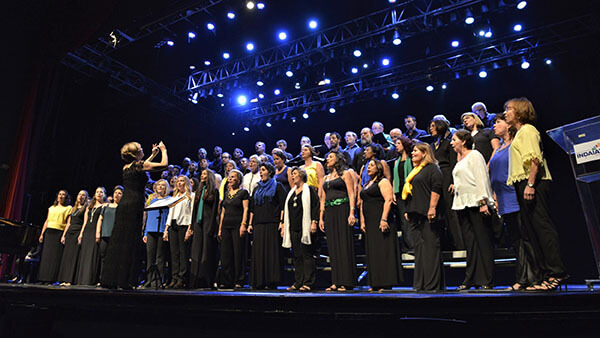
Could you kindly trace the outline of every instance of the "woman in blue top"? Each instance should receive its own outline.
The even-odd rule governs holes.
[[[151,210],[144,212],[144,232],[143,241],[146,245],[147,257],[147,266],[146,271],[148,271],[152,265],[156,265],[162,277],[165,265],[165,253],[163,239],[163,235],[169,210],[163,210]],[[167,197],[170,190],[169,183],[164,179],[160,179],[153,184],[154,194],[150,196],[146,203],[146,206]],[[143,287],[149,287],[152,282],[150,276],[146,276],[146,281]]]
[[[113,196],[113,203],[108,203],[103,207],[98,220],[96,228],[96,237],[99,242],[100,264],[100,271],[102,271],[106,255],[106,251],[111,237],[115,222],[115,217],[117,208],[123,194],[124,186],[118,185],[114,187]]]
[[[510,238],[517,257],[516,271],[516,282],[510,288],[510,290],[518,291],[524,289],[539,280],[540,268],[536,262],[535,255],[530,239],[530,235],[522,225],[520,217],[520,210],[514,186],[510,186],[506,184],[508,176],[510,146],[517,129],[507,124],[505,114],[498,114],[494,124],[494,131],[497,136],[501,138],[500,146],[490,160],[489,165],[491,184],[498,213],[503,219],[509,231]]]

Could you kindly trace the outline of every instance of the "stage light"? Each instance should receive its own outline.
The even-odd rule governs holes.
[[[215,29],[215,25],[212,23],[207,23],[207,26],[206,24],[207,29],[213,31]]]
[[[524,69],[524,70],[529,68],[530,67],[530,63],[524,58],[522,58],[521,68]]]
[[[287,39],[287,33],[282,31],[283,32],[279,32],[278,35],[279,40],[283,40],[282,41]]]
[[[329,113],[333,114],[337,112],[336,111],[335,107],[330,107],[329,109]]]
[[[223,58],[225,59],[229,59],[230,58],[230,54],[228,52],[224,52],[223,54]]]
[[[248,100],[246,96],[244,95],[239,95],[241,96],[238,96],[237,101],[241,106],[242,104],[242,106],[247,104]]]
[[[260,10],[264,9],[265,8],[265,4],[261,2],[260,2],[256,4],[256,7]]]
[[[428,85],[426,88],[427,91],[430,92],[434,90],[434,87],[432,85]]]
[[[190,101],[194,104],[197,104],[199,102],[197,100],[193,99]]]
[[[392,3],[396,3],[396,0],[388,0],[388,2],[394,4]]]
[[[445,90],[446,88],[447,90],[447,84],[445,83],[443,84],[442,84],[441,88]]]
[[[517,5],[517,9],[521,10],[525,8],[527,5],[527,1],[520,1]]]
[[[257,86],[262,87],[264,84],[264,82],[260,80],[259,80],[256,82]]]
[[[324,79],[318,82],[319,87],[320,86],[327,85],[331,83],[331,80],[328,78],[324,78]]]
[[[258,98],[254,98],[249,101],[252,103],[257,103],[258,102]]]
[[[167,40],[167,45],[170,46],[174,46],[174,41],[170,40]]]
[[[478,36],[484,37],[486,32],[484,30],[480,30],[478,34],[480,35]]]
[[[312,19],[313,20],[310,20],[308,24],[309,28],[314,30],[315,29],[318,27],[318,22],[316,20]]]
[[[296,87],[294,88],[298,90],[301,89],[301,86],[299,82],[296,82],[294,87]]]
[[[250,131],[249,127],[245,126],[247,127],[245,127],[242,129],[246,132],[249,132]]]
[[[401,44],[402,41],[397,30],[394,32],[392,43],[397,46]]]
[[[235,132],[232,132],[232,136],[235,136]]]
[[[192,95],[192,100],[197,100],[198,96],[198,92],[194,92],[193,97]]]
[[[551,65],[552,64],[552,60],[550,59],[545,59],[545,64],[547,65]]]
[[[272,92],[276,95],[280,95],[281,91],[278,89],[276,89]]]
[[[351,68],[351,73],[353,74],[357,74],[358,72],[358,68],[354,67]]]
[[[489,30],[485,33],[485,37],[487,38],[491,38],[492,36],[492,32],[493,31]]]
[[[273,126],[272,125],[270,122],[268,122],[265,124],[267,128],[268,126],[269,128]]]
[[[472,25],[475,21],[475,19],[472,14],[470,10],[468,10],[466,11],[465,24]]]
[[[226,105],[223,103],[221,103],[220,106],[223,107]]]
[[[188,32],[188,36],[190,39],[194,39],[196,36],[197,35],[193,32]]]
[[[460,43],[458,40],[454,40],[451,42],[451,46],[455,48],[459,47]]]
[[[517,32],[520,32],[522,29],[522,25],[518,24],[517,24],[513,26],[513,30]]]
[[[246,44],[246,49],[249,51],[253,51],[255,47],[253,43],[251,42],[250,42]]]
[[[204,62],[205,66],[210,66],[211,64],[211,62],[209,60],[205,60]]]
[[[399,98],[399,94],[397,92],[393,92],[391,95],[394,100],[397,100]]]
[[[224,97],[224,94],[220,93],[219,94],[218,92],[217,97],[222,98]]]
[[[190,65],[189,68],[190,70],[194,70],[196,67],[194,65]]]
[[[358,58],[359,57],[363,54],[362,53],[360,50],[357,49],[353,51],[353,55]]]
[[[304,119],[308,119],[309,118],[309,114],[306,112],[304,112],[302,116],[303,116]]]
[[[235,13],[231,12],[228,12],[227,14],[227,18],[231,19],[231,20],[235,18]]]
[[[292,124],[293,123],[297,122],[296,121],[296,117],[291,117]]]
[[[292,70],[287,70],[285,73],[285,75],[289,78],[293,77],[294,74]]]
[[[478,73],[480,74],[478,74],[480,78],[486,78],[488,74],[487,73],[485,69],[483,69]]]
[[[247,8],[251,10],[254,9],[255,5],[256,4],[252,1],[248,1],[246,5]]]
[[[264,99],[264,94],[260,93],[258,95],[259,100],[260,99]]]
[[[370,66],[366,63],[364,63],[363,66],[364,69],[366,69]]]
[[[390,62],[389,58],[384,58],[381,60],[381,64],[384,66],[388,66],[390,63]]]

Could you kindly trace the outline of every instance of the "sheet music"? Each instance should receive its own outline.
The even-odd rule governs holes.
[[[185,197],[185,195],[182,195],[178,197],[169,197],[162,199],[158,200],[146,207],[146,209],[170,208],[175,204]]]

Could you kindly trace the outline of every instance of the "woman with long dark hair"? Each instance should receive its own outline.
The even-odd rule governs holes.
[[[354,288],[357,282],[356,266],[355,262],[353,228],[355,221],[355,193],[354,189],[355,183],[351,173],[345,169],[343,157],[338,151],[331,151],[326,160],[326,164],[330,172],[324,179],[320,193],[321,199],[319,228],[326,233],[328,250],[331,264],[331,271],[332,285],[325,291],[344,291]]]
[[[366,169],[370,177],[369,183],[360,191],[360,197],[362,201],[360,209],[361,229],[365,234],[366,251],[368,278],[371,291],[382,291],[396,286],[403,280],[401,254],[397,237],[396,225],[392,222],[387,222],[394,196],[392,187],[388,179],[384,178],[384,169],[381,161],[375,159],[370,161]]]
[[[507,101],[504,106],[507,123],[516,128],[517,132],[510,148],[509,172],[507,182],[515,187],[524,227],[535,236],[539,254],[538,259],[542,274],[541,280],[535,281],[529,290],[554,290],[569,278],[561,257],[558,233],[550,215],[548,203],[550,194],[551,177],[546,160],[544,156],[540,133],[533,125],[536,119],[536,112],[531,102],[525,98],[516,98]]]
[[[131,288],[137,286],[138,280],[138,254],[142,239],[143,213],[145,197],[145,187],[147,180],[146,171],[157,171],[165,169],[168,164],[167,149],[161,141],[158,145],[153,145],[151,154],[148,159],[143,160],[144,153],[140,144],[136,142],[131,142],[124,145],[121,150],[121,157],[127,164],[123,166],[122,170],[124,193],[115,216],[115,225],[107,251],[101,283],[106,287],[114,287]],[[161,153],[161,162],[152,161],[159,152]]]
[[[454,182],[453,189],[455,194],[452,209],[457,211],[462,228],[467,254],[467,264],[463,283],[459,286],[458,290],[467,290],[473,287],[480,287],[484,289],[492,289],[494,282],[494,251],[491,226],[491,207],[494,202],[492,194],[489,176],[485,160],[479,151],[473,149],[473,138],[468,130],[459,130],[453,136],[451,144],[460,158],[453,171],[453,178]]]
[[[85,190],[81,190],[78,194],[69,220],[64,230],[61,238],[61,242],[64,246],[60,268],[57,280],[61,285],[68,286],[75,283],[75,276],[80,247],[78,243],[78,237],[84,222],[84,216],[88,203],[88,192]]]
[[[106,191],[104,187],[98,187],[95,191],[95,193],[89,204],[84,217],[84,222],[77,241],[80,245],[80,251],[77,269],[77,273],[76,283],[80,285],[94,285],[98,282],[99,264],[99,249],[98,244],[100,238],[96,236],[97,231],[96,227],[103,207],[106,202]]]
[[[280,235],[284,222],[283,215],[286,193],[282,185],[275,180],[275,167],[267,162],[260,165],[260,181],[253,194],[250,205],[250,216],[247,230],[250,234],[254,233],[252,247],[250,274],[250,286],[256,289],[275,289],[281,283],[282,273],[282,264]]]
[[[404,216],[405,212],[405,203],[402,202],[401,193],[406,178],[413,168],[412,164],[411,155],[414,144],[413,140],[401,134],[395,142],[395,151],[397,152],[398,156],[394,162],[392,176],[393,189],[396,199],[397,214],[398,216],[396,220],[402,231],[402,241],[406,251],[412,250],[414,247],[411,230],[409,225]]]
[[[281,183],[286,191],[286,193],[290,191],[291,187],[291,170],[285,163],[287,158],[285,153],[280,149],[276,148],[272,150],[272,154],[276,171],[274,176],[277,182]]]
[[[106,252],[114,226],[116,210],[122,197],[124,188],[119,185],[114,188],[113,195],[113,199],[111,203],[107,203],[103,208],[100,214],[97,225],[96,236],[99,240],[100,270],[101,272],[105,262]]]
[[[189,288],[214,288],[217,258],[217,242],[218,220],[217,222],[219,199],[219,192],[216,186],[214,171],[210,170],[204,170],[200,177],[200,185],[195,193],[194,204],[192,215],[192,224],[188,230],[188,232],[192,237],[190,276]],[[235,167],[235,162],[231,161],[224,167]]]
[[[61,242],[62,234],[70,219],[72,210],[69,194],[66,190],[60,190],[57,195],[53,204],[48,210],[47,218],[44,224],[38,242],[43,243],[43,247],[40,260],[40,267],[38,277],[40,281],[48,283],[53,283],[57,281],[61,261],[63,253],[63,246]]]

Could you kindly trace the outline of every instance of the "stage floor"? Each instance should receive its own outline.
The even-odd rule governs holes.
[[[242,335],[246,337],[283,336],[299,337],[314,336],[426,336],[433,335],[454,336],[598,336],[596,327],[600,321],[600,291],[589,291],[586,285],[569,285],[568,291],[542,292],[508,292],[498,288],[492,291],[420,293],[404,288],[383,292],[370,292],[363,290],[344,292],[319,292],[253,291],[154,290],[150,289],[128,291],[76,286],[71,287],[0,284],[0,301],[2,305],[1,337],[86,337],[93,336],[112,337],[189,335],[206,337]]]

